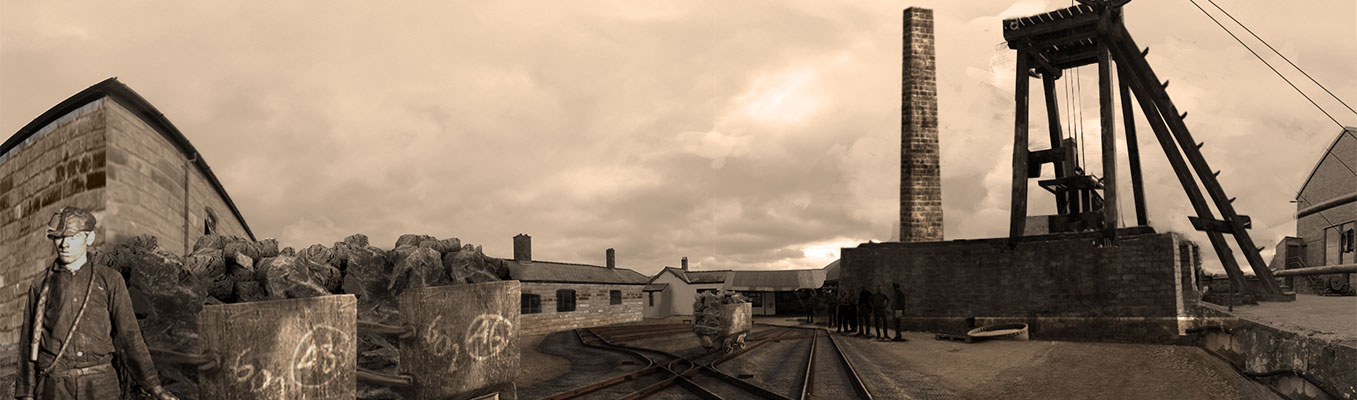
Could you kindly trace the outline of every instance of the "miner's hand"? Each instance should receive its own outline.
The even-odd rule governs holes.
[[[161,400],[179,400],[178,398],[162,387],[156,387],[152,392],[156,399]]]

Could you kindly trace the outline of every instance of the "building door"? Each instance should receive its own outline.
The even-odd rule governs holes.
[[[1357,251],[1354,247],[1354,228],[1357,228],[1357,222],[1347,222],[1330,227],[1325,230],[1325,252],[1324,265],[1334,265],[1347,264],[1357,262]]]

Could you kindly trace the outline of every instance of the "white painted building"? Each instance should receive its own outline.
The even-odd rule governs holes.
[[[647,318],[662,318],[672,316],[685,316],[693,314],[693,303],[698,292],[706,291],[736,290],[751,300],[754,315],[796,314],[803,310],[794,292],[798,289],[818,289],[824,285],[827,268],[795,270],[716,270],[694,271],[687,268],[685,257],[682,268],[667,267],[651,278],[644,289],[643,315]]]

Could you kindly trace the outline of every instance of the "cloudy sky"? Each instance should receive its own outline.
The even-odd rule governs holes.
[[[917,5],[935,9],[946,238],[1002,237],[1007,231],[1012,143],[1014,54],[1003,45],[999,20],[1071,5],[1058,1],[543,1],[315,2],[5,2],[0,3],[0,131],[12,133],[63,98],[114,75],[156,105],[202,151],[258,237],[276,237],[286,245],[327,244],[359,231],[388,248],[401,233],[425,233],[482,245],[490,256],[512,256],[512,235],[532,234],[536,259],[602,264],[605,247],[617,248],[619,264],[649,275],[687,255],[695,268],[818,268],[836,259],[839,247],[891,239],[898,211],[901,9]],[[1294,193],[1339,129],[1185,0],[1140,0],[1126,6],[1127,24],[1161,78],[1173,81],[1169,91],[1187,121],[1240,212],[1253,216],[1255,241],[1269,247],[1294,230]],[[1357,4],[1349,0],[1313,0],[1301,7],[1263,0],[1218,0],[1220,4],[1349,103],[1357,102]],[[1152,226],[1189,233],[1189,204],[1146,124],[1139,128]],[[1096,69],[1086,66],[1081,72],[1083,123],[1090,145],[1097,145]],[[1357,125],[1357,117],[1329,98],[1315,98],[1346,125]],[[1033,195],[1033,214],[1054,211],[1051,197]],[[1039,106],[1033,113],[1035,138],[1046,130]],[[1096,151],[1090,151],[1092,171],[1100,175]],[[1307,81],[1301,86],[1313,95],[1323,94]]]

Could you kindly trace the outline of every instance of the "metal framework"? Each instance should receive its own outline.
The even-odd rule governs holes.
[[[1144,57],[1149,49],[1140,50],[1123,24],[1121,7],[1131,0],[1080,0],[1080,5],[1033,16],[1004,20],[1003,34],[1010,48],[1017,51],[1012,200],[1010,228],[1010,241],[1015,244],[1024,232],[1027,214],[1028,179],[1040,177],[1041,164],[1053,163],[1056,178],[1037,182],[1056,196],[1057,214],[1050,219],[1051,232],[1102,230],[1105,240],[1114,240],[1119,219],[1112,79],[1114,60],[1119,86],[1137,225],[1148,226],[1132,104],[1134,97],[1184,189],[1197,216],[1188,218],[1196,229],[1205,232],[1230,277],[1240,287],[1249,287],[1224,235],[1232,235],[1261,284],[1256,294],[1260,299],[1277,300],[1285,298],[1247,231],[1251,226],[1249,216],[1238,214],[1217,179],[1219,171],[1212,171],[1184,123],[1185,113],[1180,114],[1166,92],[1167,81],[1161,83]],[[1066,69],[1097,64],[1103,175],[1102,179],[1087,174],[1073,166],[1078,143],[1063,138],[1054,85]],[[1033,151],[1029,149],[1028,121],[1029,107],[1029,77],[1042,79],[1052,149]],[[1201,194],[1203,186],[1211,201]]]

